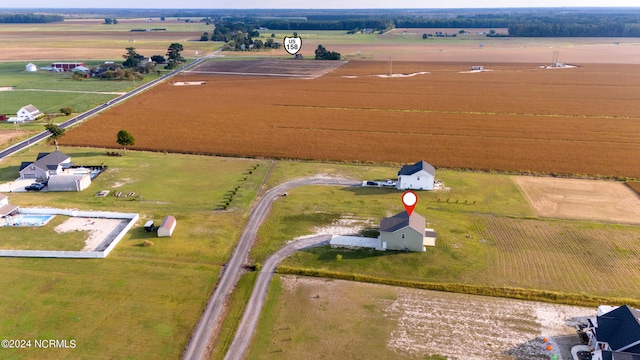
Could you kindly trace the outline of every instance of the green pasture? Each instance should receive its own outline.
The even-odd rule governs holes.
[[[0,114],[14,114],[23,106],[32,104],[45,113],[53,112],[57,113],[63,107],[72,107],[77,113],[86,111],[98,105],[116,97],[120,93],[129,91],[142,84],[157,78],[156,74],[145,74],[142,81],[103,80],[91,78],[73,81],[71,73],[67,72],[53,73],[55,72],[41,71],[30,73],[25,71],[26,62],[12,62],[10,63],[0,63],[0,87],[16,87],[11,91],[0,91]],[[53,61],[32,62],[37,66],[49,66]],[[104,61],[77,61],[84,62],[89,66],[94,66]]]
[[[0,258],[4,274],[0,278],[0,310],[6,315],[0,323],[0,331],[6,339],[75,339],[77,348],[53,352],[49,349],[10,350],[0,349],[2,359],[126,358],[130,359],[179,358],[218,278],[221,267],[227,260],[243,225],[251,203],[266,173],[268,162],[264,161],[129,151],[122,157],[110,157],[101,149],[61,148],[76,164],[109,166],[108,170],[97,178],[86,191],[75,193],[10,193],[10,203],[25,207],[42,206],[140,213],[140,221],[123,239],[108,258],[91,260],[13,258]],[[0,167],[0,181],[11,181],[18,176],[19,163],[34,160],[39,151],[53,151],[53,146],[40,146],[16,155],[4,161]],[[152,233],[145,233],[142,226],[148,219],[158,223],[169,213],[177,218],[177,227],[171,238],[158,238]],[[98,198],[93,195],[102,190],[137,193],[133,198]],[[240,187],[227,211],[216,211],[217,204],[236,186]],[[34,243],[42,235],[23,228],[27,240]],[[154,244],[149,247],[141,246],[146,239]],[[246,170],[259,165],[250,175]],[[20,230],[0,228],[0,232]]]

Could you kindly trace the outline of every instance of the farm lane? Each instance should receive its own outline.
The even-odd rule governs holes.
[[[266,192],[251,209],[248,219],[235,248],[229,260],[223,270],[217,286],[214,290],[200,319],[194,330],[183,354],[183,359],[204,359],[207,354],[209,345],[215,332],[222,320],[222,316],[226,301],[235,287],[242,271],[242,265],[247,262],[249,253],[257,234],[259,228],[267,216],[273,202],[281,197],[283,193],[295,187],[309,185],[350,186],[361,185],[360,181],[349,180],[341,178],[319,176],[290,181],[274,187]],[[256,289],[261,285],[256,284]]]
[[[277,265],[288,256],[301,249],[324,245],[328,245],[332,235],[323,234],[315,236],[303,238],[290,242],[268,258],[264,263],[256,281],[253,291],[246,307],[232,343],[225,357],[225,360],[243,359],[253,337],[262,308],[265,302],[268,289]]]

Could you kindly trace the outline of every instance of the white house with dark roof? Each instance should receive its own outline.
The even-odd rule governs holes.
[[[603,311],[599,308],[597,316],[589,319],[589,326],[584,330],[589,339],[589,346],[594,350],[592,359],[597,360],[613,360],[617,359],[624,360],[640,360],[640,311],[624,305],[619,307]]]
[[[67,155],[57,150],[50,153],[39,153],[35,162],[23,162],[20,167],[20,178],[27,179],[48,179],[54,175],[62,174],[63,168],[71,165],[71,158]]]
[[[431,165],[424,161],[420,161],[412,165],[404,165],[398,173],[398,180],[396,184],[396,187],[401,190],[411,189],[416,190],[434,190],[435,172],[435,168]]]
[[[380,224],[379,248],[385,250],[402,250],[416,252],[425,252],[427,246],[435,246],[436,232],[432,229],[425,228],[425,218],[414,211],[409,217],[408,212],[404,211],[390,217],[383,218]]]

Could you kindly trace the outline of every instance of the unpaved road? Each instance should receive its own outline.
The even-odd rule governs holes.
[[[285,192],[295,187],[309,185],[353,186],[360,185],[361,181],[348,180],[340,178],[324,177],[312,177],[291,181],[277,186],[267,191],[251,210],[247,222],[234,251],[224,269],[218,284],[211,297],[202,316],[197,325],[183,354],[183,359],[204,359],[208,352],[208,348],[214,333],[221,322],[226,300],[235,287],[241,274],[242,266],[247,260],[249,252],[254,241],[259,227],[266,218],[273,202]],[[259,277],[255,286],[256,288],[265,287],[265,294],[270,278]],[[230,350],[227,357],[236,358]],[[266,281],[265,285],[260,283],[261,278]],[[263,273],[268,272],[263,268]]]
[[[250,299],[246,307],[240,324],[237,330],[233,341],[225,357],[225,360],[243,359],[253,337],[261,311],[265,301],[270,282],[277,266],[283,259],[301,249],[315,246],[328,245],[332,235],[318,235],[297,240],[289,243],[271,256],[265,261],[258,277]]]

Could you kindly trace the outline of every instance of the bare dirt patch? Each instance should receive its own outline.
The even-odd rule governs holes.
[[[451,359],[479,360],[490,359],[549,359],[551,355],[541,338],[548,337],[560,359],[570,359],[570,347],[579,341],[572,326],[576,318],[593,315],[593,309],[579,307],[404,288],[344,281],[288,276],[282,276],[282,293],[278,304],[279,322],[271,326],[278,335],[272,349],[282,350],[263,358],[288,358],[303,351],[319,354],[360,354],[359,358],[412,358],[421,359],[428,354],[439,354]],[[313,335],[303,340],[300,335],[313,328]],[[367,332],[357,332],[356,327],[367,324]],[[293,341],[277,341],[285,336]],[[371,344],[385,344],[383,349]]]
[[[57,226],[54,230],[59,233],[73,231],[84,231],[88,232],[88,236],[85,242],[86,246],[81,250],[85,251],[101,250],[100,248],[109,244],[118,233],[127,225],[128,220],[95,218],[71,217],[63,223]]]
[[[26,131],[21,130],[17,131],[13,130],[0,130],[0,146],[9,143],[12,139],[19,138],[28,134],[28,132]]]
[[[621,223],[640,223],[640,196],[622,183],[608,181],[590,180],[562,179],[543,177],[536,177],[518,176],[513,178],[516,184],[520,186],[525,196],[538,216],[568,219],[592,220]]]

